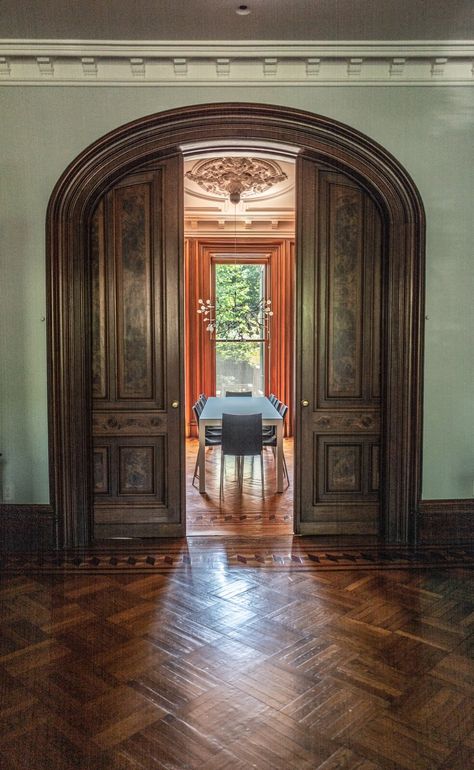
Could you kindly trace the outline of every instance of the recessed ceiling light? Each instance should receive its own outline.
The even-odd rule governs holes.
[[[241,5],[236,9],[236,13],[239,15],[247,15],[251,13],[251,11],[247,5]]]

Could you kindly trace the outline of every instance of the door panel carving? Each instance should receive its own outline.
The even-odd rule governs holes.
[[[96,536],[139,536],[181,533],[181,409],[167,409],[172,400],[181,401],[179,348],[176,343],[180,332],[181,287],[179,281],[179,240],[180,162],[174,159],[156,165],[152,170],[136,173],[123,179],[105,195],[97,207],[93,219],[91,243],[92,282],[92,371],[93,391],[92,430],[94,446],[95,480],[94,527]]]
[[[300,438],[301,458],[311,458],[313,481],[311,490],[301,481],[301,531],[322,534],[373,534],[379,531],[379,484],[381,413],[380,391],[381,353],[382,254],[381,223],[379,213],[367,192],[349,177],[325,168],[306,158],[299,161],[300,197],[297,206],[300,233],[304,233],[305,242],[300,254],[301,340],[301,400],[309,400],[309,406],[300,410]]]

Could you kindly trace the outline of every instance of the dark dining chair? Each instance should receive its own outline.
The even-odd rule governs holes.
[[[226,391],[226,397],[252,397],[252,391]]]
[[[268,438],[276,435],[275,426],[263,426],[263,434],[264,438]],[[282,402],[273,394],[269,395],[268,399],[277,411],[280,411],[280,407],[282,406]]]
[[[206,447],[215,447],[221,445],[221,432],[219,428],[216,429],[216,433],[213,433],[211,428],[206,428],[204,452]],[[192,407],[198,427],[201,413],[203,407],[198,400]],[[192,485],[195,486],[195,479],[198,478],[198,469],[199,455],[201,450],[200,446],[197,453],[193,477],[192,481]]]
[[[221,462],[220,481],[220,498],[223,494],[225,456],[230,455],[237,458],[237,465],[239,488],[242,490],[244,461],[244,457],[260,455],[261,469],[262,498],[264,495],[264,477],[262,427],[262,414],[238,415],[223,413],[222,420]]]
[[[275,426],[270,426],[273,431],[272,435],[263,433],[262,440],[263,447],[271,447],[276,460],[276,454],[277,440]],[[288,410],[288,406],[280,402],[278,409],[284,423]],[[287,489],[290,485],[290,483],[286,459],[283,451],[283,463],[284,475],[287,481]]]
[[[198,399],[192,407],[196,417],[196,422],[199,427],[199,419],[202,412],[204,408],[207,398],[204,394],[201,394]],[[207,426],[206,429],[206,436],[216,436],[220,437],[221,433],[221,428],[217,426]]]

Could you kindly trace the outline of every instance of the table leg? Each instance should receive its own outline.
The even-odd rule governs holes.
[[[198,466],[199,470],[199,491],[202,495],[206,492],[205,479],[205,432],[206,428],[202,421],[200,421],[199,426],[199,450],[198,448],[199,456]]]
[[[284,490],[283,465],[283,421],[279,421],[276,426],[276,461],[277,483],[277,492],[281,494]]]

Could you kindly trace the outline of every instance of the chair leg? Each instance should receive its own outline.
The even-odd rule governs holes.
[[[283,453],[283,457],[284,475],[286,476],[287,484],[287,489],[290,485],[290,483],[289,476],[285,456]]]
[[[225,456],[221,450],[221,457],[220,478],[220,500],[222,499],[223,493],[224,468],[225,462]]]
[[[196,487],[195,480],[195,479],[199,477],[198,474],[198,465],[200,452],[200,448],[198,448],[197,457],[196,455],[196,460],[192,482],[192,485]]]
[[[262,495],[263,500],[265,497],[264,476],[264,467],[263,452],[260,453],[261,471]]]

